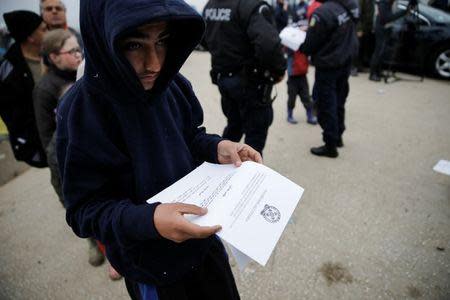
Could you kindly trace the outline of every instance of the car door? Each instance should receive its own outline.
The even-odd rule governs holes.
[[[415,13],[407,15],[393,22],[390,26],[388,33],[389,38],[388,38],[386,54],[385,58],[388,65],[394,65],[409,68],[415,68],[423,66],[425,64],[427,43],[426,42],[427,33],[431,25],[429,20],[419,12],[416,11]],[[398,8],[403,10],[407,7],[400,4]]]

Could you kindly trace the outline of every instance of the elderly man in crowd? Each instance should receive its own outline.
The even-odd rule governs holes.
[[[62,1],[58,0],[40,0],[40,12],[43,19],[46,23],[49,30],[58,29],[65,29],[71,31],[71,33],[75,35],[80,46],[83,48],[81,36],[76,30],[68,26],[67,22],[66,13],[66,7]]]

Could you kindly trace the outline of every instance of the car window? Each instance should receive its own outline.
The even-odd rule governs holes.
[[[420,11],[424,13],[426,15],[431,17],[435,22],[439,23],[443,23],[450,24],[450,14],[447,13],[438,9],[428,6],[424,5],[420,5]]]
[[[419,25],[422,26],[429,26],[432,24],[431,23],[425,15],[420,12],[422,12],[420,9],[411,14],[399,19],[399,23],[408,22],[414,23]],[[407,6],[402,3],[401,3],[397,6],[399,10],[406,10]],[[424,6],[419,6],[422,7]]]

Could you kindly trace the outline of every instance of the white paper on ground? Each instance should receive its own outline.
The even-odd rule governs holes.
[[[440,160],[433,168],[433,170],[440,173],[445,174],[450,176],[450,161],[444,160]]]
[[[221,225],[222,229],[217,235],[240,252],[264,266],[267,262],[302,195],[304,189],[278,173],[263,165],[252,162],[245,162],[238,168],[232,165],[221,165],[205,163],[172,185],[147,201],[151,203],[155,202],[168,203],[182,202],[208,208],[208,213],[204,216],[185,216],[192,222],[201,226]]]
[[[294,51],[297,51],[301,45],[302,44],[303,44],[306,38],[306,32],[305,32],[298,27],[291,26],[287,26],[280,32],[279,36],[281,40],[281,44],[289,48]]]

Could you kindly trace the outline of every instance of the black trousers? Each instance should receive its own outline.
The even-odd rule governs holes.
[[[228,260],[228,257],[222,244],[218,239],[215,239],[202,265],[196,270],[191,272],[184,280],[168,286],[161,287],[157,287],[158,300],[207,300],[211,299],[218,300],[239,300],[240,298]],[[134,282],[126,280],[126,286],[132,300],[147,300],[141,298],[138,285]]]
[[[309,91],[309,86],[308,81],[306,75],[301,75],[299,76],[289,76],[287,83],[288,93],[288,103],[287,105],[289,110],[293,110],[295,107],[295,101],[298,95],[305,109],[310,109],[314,106],[310,96]]]
[[[233,76],[221,76],[217,82],[221,96],[221,103],[223,112],[227,119],[227,125],[224,129],[222,137],[238,143],[245,134],[245,143],[249,145],[262,154],[266,141],[268,130],[273,120],[273,111],[271,101],[264,101],[264,86],[259,84],[247,81],[238,74]]]
[[[386,48],[386,44],[388,36],[388,34],[386,30],[382,29],[377,29],[375,33],[375,48],[371,59],[370,70],[371,74],[374,74],[381,75],[383,62],[385,56]]]
[[[348,81],[350,74],[351,65],[350,63],[344,67],[333,69],[316,69],[313,96],[314,94],[318,115],[318,121],[323,131],[323,139],[326,144],[331,146],[335,146],[345,130],[345,104],[349,91],[349,85]]]

